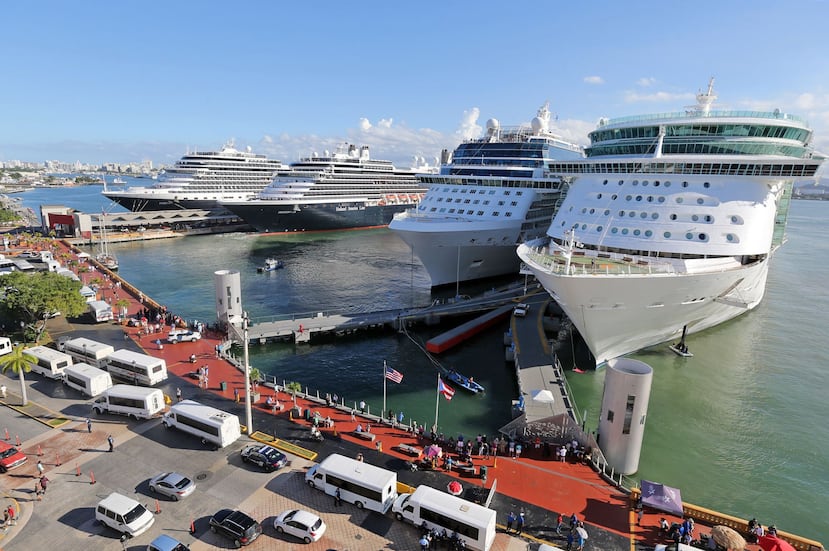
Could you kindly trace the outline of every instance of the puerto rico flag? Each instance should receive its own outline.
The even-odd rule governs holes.
[[[451,400],[455,392],[455,390],[444,383],[442,379],[439,376],[438,383],[438,392],[442,393],[447,400]]]
[[[385,378],[395,383],[401,383],[403,378],[403,374],[394,369],[390,367],[386,366],[385,369]]]

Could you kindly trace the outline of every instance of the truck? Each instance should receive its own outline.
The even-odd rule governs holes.
[[[110,321],[114,319],[113,311],[111,305],[104,301],[96,300],[88,302],[89,312],[96,323]]]

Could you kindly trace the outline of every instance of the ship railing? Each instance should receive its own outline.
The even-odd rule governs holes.
[[[668,112],[616,118],[608,120],[602,127],[621,125],[627,125],[633,123],[669,119],[686,119],[703,117],[710,118],[723,117],[746,118],[780,119],[800,122],[806,124],[806,120],[798,116],[786,113],[746,110],[712,110],[706,114],[693,110],[678,112]]]
[[[527,247],[528,256],[533,262],[549,273],[554,274],[585,275],[619,275],[678,274],[684,271],[672,262],[662,259],[657,261],[644,257],[635,257],[617,253],[599,253],[593,254],[573,253],[569,265],[569,273],[567,260],[562,252],[556,250],[551,253],[548,246]]]

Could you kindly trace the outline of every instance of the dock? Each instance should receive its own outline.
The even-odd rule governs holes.
[[[450,330],[427,341],[426,348],[428,352],[438,354],[450,349],[486,329],[499,322],[509,316],[513,308],[512,303],[498,308]]]

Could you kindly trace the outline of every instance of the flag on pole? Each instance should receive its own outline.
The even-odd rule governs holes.
[[[395,383],[401,383],[403,378],[403,374],[390,367],[386,366],[385,371],[385,378]]]
[[[438,392],[444,395],[447,400],[451,400],[455,392],[455,390],[444,383],[442,379],[439,376],[438,381]]]

